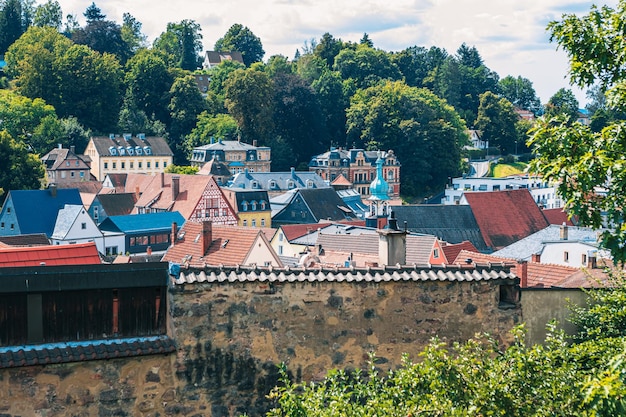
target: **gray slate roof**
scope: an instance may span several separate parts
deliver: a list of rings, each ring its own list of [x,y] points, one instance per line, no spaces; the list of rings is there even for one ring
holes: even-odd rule
[[[282,268],[247,266],[226,267],[220,266],[210,266],[203,269],[182,269],[175,276],[171,276],[173,284],[178,285],[197,283],[270,282],[333,282],[366,283],[409,281],[460,282],[493,281],[513,284],[520,279],[510,270],[510,266],[491,264],[468,266],[460,265],[399,267],[395,266],[357,268],[353,267],[341,268],[294,268],[288,267]]]
[[[56,239],[64,239],[67,235],[75,221],[80,211],[85,208],[81,205],[70,205],[66,204],[64,208],[59,210],[51,238]]]
[[[535,254],[541,253],[544,247],[544,242],[553,242],[560,241],[560,226],[556,225],[551,225],[543,229],[500,250],[492,253],[495,256],[506,258],[528,260]],[[568,241],[573,242],[584,242],[591,245],[597,245],[597,235],[598,231],[590,228],[568,226]]]
[[[150,146],[152,155],[143,155],[146,156],[172,156],[173,154],[164,137],[148,136],[143,140],[137,137],[126,138],[117,136],[112,139],[108,136],[91,137],[97,151],[100,156],[111,156],[109,150],[111,146],[117,148],[121,146],[125,148],[129,146],[134,148],[138,146],[143,149],[146,146]]]
[[[261,189],[269,191],[273,191],[290,190],[296,188],[331,188],[316,172],[290,170],[290,172],[250,172],[246,170],[243,172],[237,173],[229,183],[229,187],[235,188],[252,189]]]
[[[470,206],[464,205],[404,205],[390,207],[397,217],[399,229],[403,229],[405,220],[407,223],[407,229],[412,232],[436,236],[441,240],[453,244],[469,241],[481,252],[487,252],[488,248],[481,234],[480,230]]]

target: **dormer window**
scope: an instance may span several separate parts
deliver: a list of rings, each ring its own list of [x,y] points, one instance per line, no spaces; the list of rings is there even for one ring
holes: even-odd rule
[[[242,204],[242,211],[248,211],[248,209],[249,203],[247,201],[243,201]]]
[[[276,181],[272,180],[270,180],[269,183],[269,188],[272,189],[276,189],[277,187]]]
[[[134,154],[134,148],[132,146],[128,146],[127,149],[127,151],[128,155],[133,156]]]
[[[121,156],[122,156],[126,155],[126,151],[124,147],[120,146],[121,147],[118,147],[120,157]]]
[[[307,186],[307,188],[312,188],[314,187],[314,183],[313,180],[309,179],[306,184]]]
[[[135,149],[136,155],[140,156],[143,155],[143,150],[140,146],[136,146]]]
[[[251,187],[254,188],[259,188],[259,185],[257,181],[252,181],[251,183]]]
[[[252,211],[256,211],[257,209],[257,203],[254,199],[251,203],[251,209]]]
[[[152,152],[151,147],[147,146],[144,146],[144,151],[146,155],[152,155]]]
[[[291,189],[295,188],[295,184],[293,180],[289,180],[288,179],[287,184],[288,189]]]
[[[260,201],[260,206],[261,210],[266,210],[266,202],[263,200]]]
[[[114,147],[110,147],[109,150],[110,155],[115,156],[117,156],[117,149]]]

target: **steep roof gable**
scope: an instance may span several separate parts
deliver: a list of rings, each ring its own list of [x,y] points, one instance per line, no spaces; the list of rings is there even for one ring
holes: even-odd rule
[[[490,192],[468,192],[464,194],[478,224],[485,243],[494,250],[498,250],[545,228],[549,225],[547,220],[534,200],[528,189],[519,189]]]
[[[99,194],[96,198],[108,216],[127,215],[131,213],[137,200],[137,195],[134,193],[113,193],[111,194]]]
[[[348,219],[353,217],[351,209],[348,208],[335,191],[333,188],[321,188],[319,189],[301,189],[298,191],[309,208],[316,221],[325,220],[331,220],[336,221]]]
[[[20,229],[20,234],[29,234],[44,233],[49,237],[52,235],[59,210],[63,208],[66,204],[75,205],[82,205],[81,197],[78,189],[72,188],[70,189],[25,190],[15,190],[11,191],[7,199],[13,206]]]
[[[47,266],[58,265],[72,265],[95,264],[101,263],[97,248],[94,242],[90,242],[68,245],[56,245],[14,248],[0,248],[0,267],[39,266],[43,264]]]

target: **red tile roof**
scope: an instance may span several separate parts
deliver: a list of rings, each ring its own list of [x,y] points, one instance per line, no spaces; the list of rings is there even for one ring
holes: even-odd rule
[[[332,223],[315,223],[313,224],[302,224],[284,225],[280,227],[287,241],[291,241],[307,234],[315,231],[320,228],[324,228]]]
[[[267,236],[274,229],[264,229],[224,225],[212,225],[209,248],[204,254],[202,238],[203,223],[193,222],[186,222],[178,235],[183,237],[176,241],[174,245],[170,247],[162,260],[185,264],[194,267],[204,267],[204,265],[243,265],[254,244],[259,237],[264,240],[267,246],[271,248]]]
[[[548,222],[540,209],[527,189],[520,189],[490,192],[465,192],[464,196],[470,206],[485,242],[488,246],[496,250],[501,249],[549,226]]]
[[[569,226],[575,226],[574,222],[568,218],[568,214],[561,208],[555,208],[551,209],[546,209],[542,210],[542,211],[548,222],[552,225],[561,225],[564,223]]]
[[[339,175],[339,176],[335,178],[336,179],[331,182],[331,185],[348,186],[352,186],[353,184],[342,174]]]
[[[75,265],[100,264],[101,260],[98,251],[94,242],[66,245],[55,245],[28,247],[22,247],[0,248],[0,267],[39,266],[43,264],[47,266],[56,265]]]
[[[450,263],[454,263],[461,250],[464,250],[474,252],[479,252],[477,248],[469,241],[467,240],[457,244],[451,244],[447,243],[442,246],[442,250],[449,264]]]

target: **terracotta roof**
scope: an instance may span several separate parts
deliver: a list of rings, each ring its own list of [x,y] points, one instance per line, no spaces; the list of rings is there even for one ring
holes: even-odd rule
[[[265,233],[271,233],[272,229],[264,229],[224,225],[211,225],[210,237],[211,241],[205,253],[203,249],[203,222],[186,222],[177,235],[182,238],[177,239],[174,245],[170,247],[164,256],[163,261],[174,262],[199,267],[206,265],[240,265],[244,263],[258,237],[266,242],[267,247],[272,248]]]
[[[527,288],[588,288],[598,286],[599,282],[606,281],[607,277],[603,270],[597,268],[592,270],[582,269],[561,265],[540,263],[531,261],[527,263]],[[516,260],[508,258],[504,258],[491,255],[462,250],[459,254],[454,263],[465,263],[465,259],[470,259],[475,263],[484,263],[488,262],[497,263],[503,263],[514,265],[519,264]]]
[[[184,268],[172,278],[174,285],[181,285],[199,282],[229,283],[234,282],[358,282],[428,281],[468,282],[479,281],[501,281],[513,283],[520,279],[506,265],[435,265],[431,266],[394,266],[357,268],[353,267],[341,268],[337,267],[325,268],[321,267],[313,268],[292,268],[288,267],[282,268],[250,266],[236,266],[232,267],[218,266],[210,266],[202,269],[192,268]]]
[[[353,184],[342,174],[341,174],[335,178],[336,179],[331,182],[331,185],[336,186],[334,185],[347,186],[352,186]]]
[[[467,192],[463,194],[471,208],[484,240],[488,247],[498,250],[547,227],[549,224],[542,212],[535,202],[528,189],[520,189],[489,192]]]
[[[198,172],[197,175],[213,175],[226,177],[228,178],[232,176],[232,174],[228,168],[227,165],[220,161],[213,159],[209,160],[211,161],[206,162]]]
[[[41,345],[15,346],[0,348],[0,368],[12,368],[17,367],[97,360],[171,353],[176,351],[176,346],[174,340],[166,336],[125,339],[99,340],[82,342],[62,343],[57,343]]]
[[[568,218],[568,214],[561,208],[554,208],[552,209],[543,209],[542,211],[548,222],[552,225],[561,225],[564,223],[569,226],[575,226],[574,222]]]
[[[284,225],[280,227],[287,241],[291,241],[307,234],[318,229],[319,228],[323,228],[331,223],[318,223],[316,224],[302,224]]]
[[[16,247],[23,246],[37,246],[50,245],[50,241],[44,233],[38,233],[36,234],[28,234],[8,236],[0,236],[0,242],[8,246],[12,246]]]
[[[39,266],[43,264],[47,266],[56,265],[71,265],[100,264],[101,260],[98,251],[94,242],[66,245],[56,245],[25,247],[11,248],[0,248],[0,267]]]
[[[102,187],[102,183],[98,181],[76,181],[78,182],[57,183],[57,189],[73,188],[77,188],[82,195],[82,193],[89,194],[97,194],[101,191]]]
[[[197,205],[202,197],[204,190],[211,186],[219,188],[213,176],[197,175],[167,174],[163,173],[155,176],[150,176],[153,180],[140,189],[142,190],[141,196],[136,203],[136,207],[149,207],[161,210],[172,211],[177,211],[181,213],[185,219],[191,218]],[[179,190],[178,195],[174,198],[172,190],[172,177],[179,177]],[[234,212],[231,207],[230,211]]]
[[[451,244],[449,243],[442,245],[442,249],[449,263],[454,263],[461,250],[464,250],[474,252],[479,252],[477,248],[469,241],[464,241],[457,244]]]

